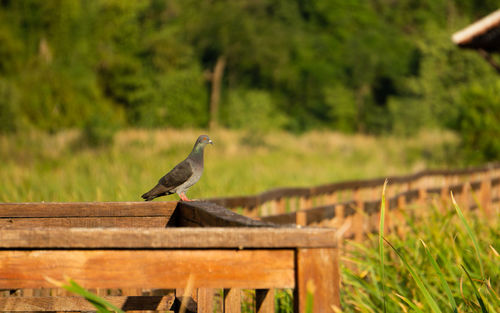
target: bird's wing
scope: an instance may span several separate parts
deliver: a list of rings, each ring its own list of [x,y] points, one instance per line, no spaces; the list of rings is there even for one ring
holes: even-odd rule
[[[174,167],[174,168],[159,180],[159,184],[160,184],[168,189],[172,189],[183,184],[185,182],[191,177],[193,173],[193,169],[190,163],[186,160],[183,161]]]

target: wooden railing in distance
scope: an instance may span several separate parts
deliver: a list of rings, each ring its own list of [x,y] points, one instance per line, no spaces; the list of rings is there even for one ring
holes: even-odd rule
[[[294,288],[295,312],[304,312],[307,292],[306,284],[313,284],[317,287],[313,297],[315,312],[330,312],[332,305],[340,306],[337,237],[335,229],[319,228],[298,228],[294,225],[281,226],[244,217],[217,205],[206,202],[123,202],[113,203],[0,203],[0,290],[0,312],[36,311],[77,311],[94,310],[89,303],[54,286],[46,277],[61,281],[69,277],[124,310],[144,310],[179,311],[182,300],[187,306],[187,312],[213,312],[216,289],[221,289],[219,303],[221,312],[240,312],[243,288],[254,290],[256,312],[274,312],[274,289]]]
[[[354,238],[361,241],[365,234],[375,230],[378,224],[378,218],[382,187],[386,178],[342,182],[306,188],[281,188],[268,191],[255,196],[216,198],[209,200],[249,216],[258,217],[262,220],[280,224],[319,225],[339,228],[343,238]],[[500,162],[479,167],[456,170],[426,170],[410,175],[388,177],[388,187],[386,193],[388,209],[393,210],[396,216],[402,217],[402,210],[416,205],[428,205],[430,201],[438,201],[440,206],[450,203],[450,190],[454,193],[457,202],[465,209],[476,209],[479,203],[486,215],[491,216],[496,213],[492,211],[492,204],[500,202]]]

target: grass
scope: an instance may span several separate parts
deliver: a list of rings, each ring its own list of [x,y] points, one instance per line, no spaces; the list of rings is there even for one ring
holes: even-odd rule
[[[258,193],[275,187],[290,186],[307,186],[349,179],[368,178],[408,173],[428,167],[443,166],[448,151],[446,147],[453,146],[458,140],[450,133],[431,132],[423,133],[417,137],[403,140],[395,137],[374,137],[358,135],[345,135],[329,132],[311,132],[299,136],[286,133],[273,133],[265,135],[255,135],[240,131],[219,130],[208,133],[216,145],[207,147],[205,154],[205,171],[201,180],[187,192],[190,198],[212,197]],[[119,131],[114,144],[99,148],[87,148],[81,145],[81,135],[75,130],[50,135],[36,132],[12,135],[0,135],[0,193],[0,202],[63,201],[140,201],[140,195],[148,190],[169,170],[189,153],[198,135],[207,132],[203,130],[132,130]],[[163,200],[176,200],[177,196],[169,196]]]
[[[463,212],[454,200],[453,204],[445,209],[434,206],[424,208],[416,207],[406,213],[406,222],[410,229],[402,236],[396,232],[384,233],[382,218],[380,234],[371,236],[363,245],[352,242],[346,244],[352,247],[350,254],[344,257],[344,264],[351,264],[342,268],[342,281],[341,296],[344,312],[382,312],[384,307],[387,312],[496,312],[500,305],[500,271],[498,271],[500,260],[496,247],[500,247],[499,220],[498,215],[490,219],[484,219],[474,212]],[[381,216],[389,214],[381,205]],[[385,241],[385,245],[380,244],[381,237]]]

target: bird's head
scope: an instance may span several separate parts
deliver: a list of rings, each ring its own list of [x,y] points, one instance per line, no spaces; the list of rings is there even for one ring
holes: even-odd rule
[[[213,144],[212,140],[206,135],[202,135],[200,136],[199,136],[196,142],[195,147],[204,147],[208,144]]]

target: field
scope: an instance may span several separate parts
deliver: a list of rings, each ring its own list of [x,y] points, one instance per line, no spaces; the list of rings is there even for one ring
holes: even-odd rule
[[[192,198],[212,197],[258,193],[275,187],[290,186],[307,186],[349,179],[367,178],[408,173],[428,167],[444,166],[451,148],[456,145],[457,139],[452,133],[434,132],[421,133],[417,138],[405,139],[394,137],[373,137],[358,135],[345,135],[329,132],[312,132],[297,136],[288,133],[256,134],[245,132],[220,130],[209,133],[215,144],[205,150],[205,171],[201,180],[189,191],[188,196]],[[141,194],[147,191],[169,170],[189,154],[197,136],[206,131],[194,129],[190,130],[129,130],[118,132],[114,144],[97,148],[89,148],[82,144],[81,135],[76,130],[53,134],[37,133],[19,134],[0,137],[0,202],[46,201],[139,201]],[[165,200],[176,200],[178,196],[169,196]]]
[[[342,281],[342,302],[345,312],[382,312],[385,305],[387,312],[450,312],[493,312],[500,303],[498,295],[500,291],[499,260],[500,235],[498,231],[498,217],[488,220],[477,218],[481,215],[464,212],[465,219],[460,219],[453,207],[441,208],[430,205],[425,219],[406,216],[410,229],[404,237],[389,233],[386,238],[408,264],[386,243],[384,247],[384,266],[381,266],[378,236],[372,236],[362,245],[349,242],[350,254],[343,256]],[[425,132],[414,138],[351,136],[328,132],[312,132],[298,136],[287,133],[257,134],[223,130],[209,133],[215,144],[205,149],[205,175],[187,194],[192,198],[198,198],[257,193],[274,187],[289,186],[306,186],[350,179],[366,178],[408,173],[431,167],[444,167],[459,142],[454,134],[441,132]],[[0,137],[0,202],[46,201],[136,201],[168,170],[188,154],[196,138],[203,130],[135,130],[119,131],[112,145],[95,148],[85,146],[78,131],[69,131],[50,135],[41,133],[18,134]],[[292,308],[289,298],[280,293],[276,303],[280,312],[289,312]],[[412,269],[422,285],[409,273]],[[170,196],[165,200],[175,200],[178,196]],[[430,261],[429,254],[436,262],[436,266]],[[435,310],[433,303],[440,309]]]

